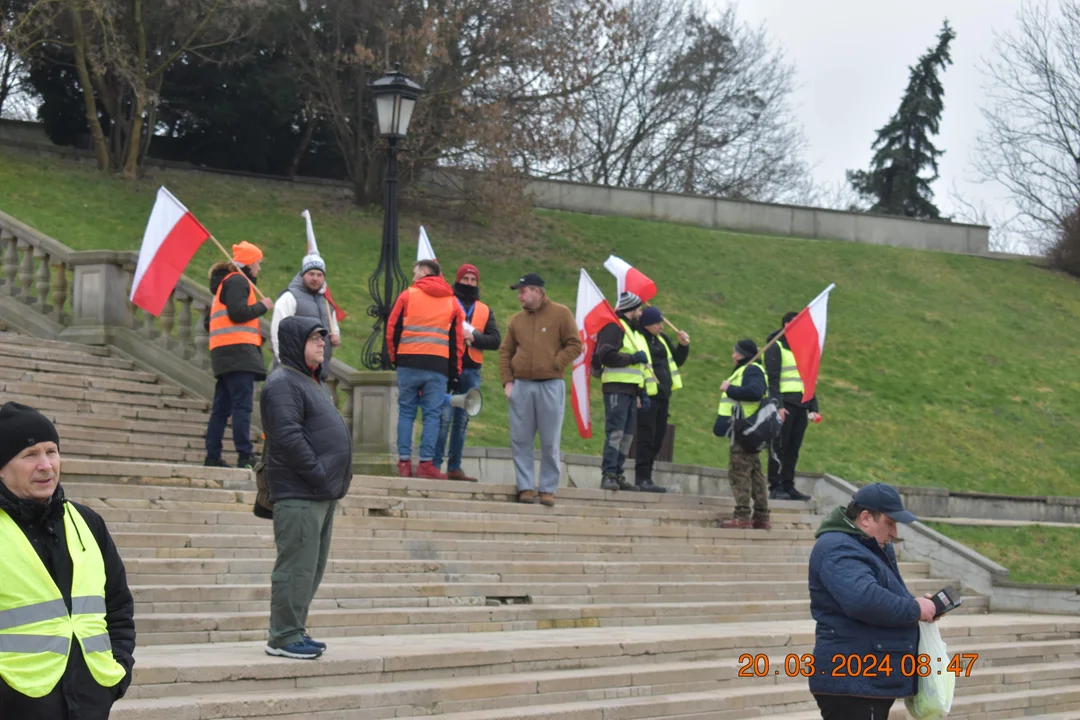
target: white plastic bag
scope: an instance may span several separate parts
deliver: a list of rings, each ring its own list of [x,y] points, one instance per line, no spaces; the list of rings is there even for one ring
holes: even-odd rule
[[[947,669],[949,662],[947,648],[940,635],[937,625],[932,623],[920,622],[920,637],[918,653],[929,657],[930,672],[927,676],[919,678],[917,695],[904,699],[908,713],[917,720],[942,720],[950,712],[955,689],[956,677],[954,673]]]

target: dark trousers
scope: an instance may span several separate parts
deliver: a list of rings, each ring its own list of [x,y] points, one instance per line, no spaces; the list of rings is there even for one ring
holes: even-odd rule
[[[246,372],[234,372],[223,374],[217,378],[213,402],[205,438],[206,455],[210,459],[221,459],[223,448],[223,441],[228,421],[232,418],[233,438],[237,454],[251,456],[255,450],[251,441],[251,417],[253,409],[255,374]]]
[[[310,605],[319,587],[326,569],[331,543],[336,500],[320,500],[285,499],[275,502],[273,513],[274,534],[277,556],[271,578],[270,628],[268,646],[280,648],[302,640],[305,632]]]
[[[640,485],[652,481],[653,464],[663,442],[668,427],[669,405],[669,398],[659,399],[653,397],[649,408],[637,410],[637,438],[635,472],[635,482]]]
[[[606,438],[602,456],[602,472],[617,475],[623,474],[625,461],[634,437],[637,413],[637,396],[619,393],[606,393],[603,395],[605,410],[605,432]]]
[[[814,696],[822,715],[822,720],[886,720],[896,699],[867,698],[851,696],[816,694]]]
[[[785,403],[784,408],[787,412],[787,416],[781,427],[780,436],[776,439],[775,454],[769,453],[768,470],[768,490],[781,489],[794,490],[795,472],[800,450],[808,425],[808,409],[800,406]]]

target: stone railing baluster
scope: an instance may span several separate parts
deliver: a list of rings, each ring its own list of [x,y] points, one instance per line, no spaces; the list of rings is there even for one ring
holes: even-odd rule
[[[62,325],[66,324],[65,308],[68,303],[68,292],[69,284],[67,278],[68,267],[56,254],[49,257],[49,264],[55,271],[56,275],[52,285],[52,294],[53,306],[51,315],[54,320]]]
[[[22,251],[22,256],[18,266],[18,274],[19,288],[18,295],[21,301],[27,304],[31,304],[33,300],[32,290],[34,278],[33,249],[28,241],[18,240],[18,246]]]
[[[167,299],[158,320],[158,322],[161,332],[159,339],[162,345],[168,349],[174,349],[175,341],[172,335],[175,324],[175,290]]]
[[[35,284],[36,296],[34,306],[36,311],[43,314],[51,314],[51,308],[49,304],[51,285],[51,270],[48,256],[45,250],[34,246],[32,255],[37,264],[35,276]]]
[[[174,295],[179,306],[177,315],[176,338],[179,354],[185,359],[190,359],[194,356],[195,348],[192,342],[192,298],[185,292],[177,288]]]
[[[201,368],[205,368],[209,367],[209,358],[208,353],[209,335],[204,323],[204,319],[208,309],[208,304],[201,300],[195,298],[192,302],[192,308],[195,312],[194,339],[194,354],[193,359],[197,366]]]
[[[0,284],[5,294],[13,296],[18,292],[15,281],[18,269],[18,259],[16,245],[17,241],[14,235],[6,230],[0,229],[0,278]]]
[[[346,381],[340,381],[339,386],[343,394],[338,406],[340,412],[351,436],[353,430],[354,388]]]

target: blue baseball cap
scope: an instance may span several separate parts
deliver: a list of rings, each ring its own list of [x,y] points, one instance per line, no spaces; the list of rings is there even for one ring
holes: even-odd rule
[[[882,483],[874,483],[861,488],[851,497],[854,503],[866,509],[884,513],[896,522],[905,523],[915,522],[919,519],[910,512],[904,509],[902,500],[897,490],[890,486]]]

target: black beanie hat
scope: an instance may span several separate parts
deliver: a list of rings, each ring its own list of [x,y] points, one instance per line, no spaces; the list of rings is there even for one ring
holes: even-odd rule
[[[742,339],[735,344],[734,351],[738,353],[748,360],[758,354],[758,347],[752,339]]]
[[[56,428],[49,419],[33,408],[16,402],[6,402],[0,409],[0,467],[4,466],[25,449],[38,443],[51,441],[59,445],[59,438]]]

